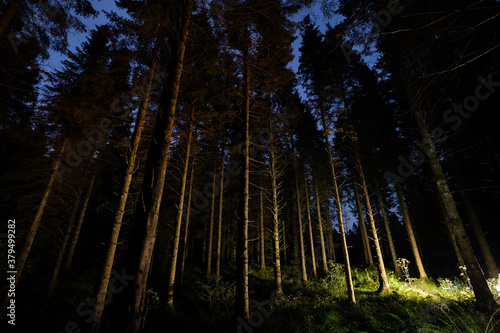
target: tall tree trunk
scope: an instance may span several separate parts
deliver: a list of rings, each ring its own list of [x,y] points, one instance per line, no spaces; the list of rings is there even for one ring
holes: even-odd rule
[[[215,161],[214,167],[212,187],[211,202],[211,210],[210,217],[209,230],[207,250],[207,259],[206,276],[210,276],[211,274],[212,259],[213,245],[213,234],[214,224],[216,193],[216,178],[217,164]]]
[[[264,217],[264,206],[263,199],[262,180],[259,185],[259,196],[260,210],[259,217],[260,221],[259,225],[260,233],[260,268],[261,270],[265,270],[266,266],[265,259],[265,238]]]
[[[20,9],[22,4],[23,4],[24,0],[12,0],[8,2],[8,3],[3,9],[2,7],[2,12],[0,15],[0,36],[4,36],[6,33],[8,27],[12,21],[16,14]]]
[[[285,265],[287,261],[287,253],[286,234],[286,221],[289,221],[290,219],[290,213],[288,209],[285,211],[287,212],[286,217],[287,219],[282,223],[283,245],[283,258]]]
[[[304,245],[303,233],[302,216],[300,198],[299,183],[298,179],[297,164],[296,157],[294,162],[295,180],[295,188],[296,192],[297,210],[298,228],[299,242],[300,258],[302,277],[302,281],[307,283],[307,276],[305,256]]]
[[[460,196],[464,205],[465,210],[473,229],[481,252],[485,261],[486,267],[490,278],[499,278],[499,270],[497,266],[496,262],[481,226],[473,204],[469,196],[465,190],[465,186],[461,177],[458,170],[453,170],[453,176],[459,188]]]
[[[221,149],[221,166],[219,194],[219,210],[217,234],[216,262],[216,276],[219,277],[220,275],[221,255],[222,233],[222,228],[223,208],[224,176],[224,170],[225,156],[224,145]]]
[[[353,186],[358,215],[359,221],[359,225],[361,233],[363,249],[364,249],[365,260],[366,264],[373,266],[373,259],[367,231],[365,222],[358,190],[355,183]]]
[[[113,226],[111,233],[110,239],[105,257],[98,288],[94,317],[90,325],[90,333],[96,333],[99,331],[105,304],[105,300],[113,266],[117,245],[125,211],[131,183],[136,165],[137,154],[142,134],[147,109],[156,69],[156,61],[153,60],[143,98],[137,116],[131,140],[124,179],[122,185],[120,197],[117,206]]]
[[[60,246],[59,251],[51,278],[47,292],[47,298],[51,298],[53,295],[61,266],[66,249],[69,239],[72,230],[75,222],[81,199],[82,194],[80,190],[79,190],[75,200],[67,226]]]
[[[249,212],[249,200],[250,156],[250,137],[249,133],[250,127],[250,87],[249,52],[250,42],[249,29],[246,25],[243,30],[243,83],[242,98],[243,96],[242,116],[244,127],[243,135],[245,148],[240,160],[241,169],[240,194],[239,210],[238,215],[236,251],[237,269],[237,277],[235,301],[235,314],[245,320],[249,319],[249,302],[248,279],[248,266],[249,262],[248,251],[248,234]]]
[[[278,187],[278,183],[277,179],[278,175],[276,166],[276,162],[274,148],[274,141],[272,128],[271,127],[269,141],[270,145],[269,149],[270,155],[270,173],[271,177],[272,197],[272,205],[273,227],[273,243],[274,247],[273,251],[275,284],[276,292],[279,294],[283,293],[282,286],[281,263],[280,258],[280,240],[279,242],[280,234],[279,229],[280,225],[279,220]],[[261,197],[262,195],[262,187],[261,189]]]
[[[177,216],[176,221],[176,225],[173,243],[173,248],[170,266],[170,270],[167,291],[167,306],[173,307],[173,303],[174,289],[176,273],[178,253],[182,223],[182,219],[184,210],[184,206],[187,178],[189,170],[189,164],[193,134],[193,121],[194,109],[191,110],[190,122],[186,147],[186,156],[184,160],[182,173],[181,186],[180,190]]]
[[[335,250],[335,246],[333,236],[333,231],[330,216],[330,211],[328,199],[327,198],[325,208],[326,222],[328,230],[328,235],[330,240],[331,248],[331,259],[333,262],[337,262]]]
[[[25,243],[17,259],[15,278],[16,287],[18,283],[25,265],[38,229],[49,197],[52,191],[55,179],[59,176],[59,170],[65,150],[69,142],[69,140],[65,138],[62,143],[56,160],[53,164],[53,169],[44,193],[29,231],[26,237]],[[4,319],[9,300],[8,293],[6,291],[2,300],[0,311],[0,321]]]
[[[180,285],[182,286],[184,281],[184,277],[185,263],[188,251],[188,243],[189,227],[191,208],[192,192],[193,182],[193,178],[195,166],[195,162],[193,158],[193,163],[191,167],[190,179],[189,184],[189,189],[187,201],[187,205],[185,221],[185,230],[183,242],[183,249],[181,262],[180,279]]]
[[[410,244],[412,251],[419,273],[420,279],[426,279],[427,277],[420,255],[420,253],[415,237],[412,226],[402,192],[399,183],[395,182],[395,187],[399,202],[403,218],[403,222],[405,226]]]
[[[169,69],[170,74],[167,78],[164,92],[161,97],[152,139],[150,144],[142,187],[143,203],[137,208],[127,254],[126,267],[126,272],[136,276],[133,282],[126,287],[118,296],[126,300],[113,302],[117,308],[114,319],[118,330],[129,333],[139,332],[141,328],[142,318],[145,303],[146,285],[152,260],[152,256],[156,239],[159,213],[164,186],[166,171],[178,96],[188,32],[193,4],[193,0],[184,0],[177,2],[179,12],[174,21],[178,22],[176,40],[173,41],[172,52]]]
[[[476,299],[476,303],[481,306],[492,306],[497,305],[490,289],[478,263],[464,227],[449,189],[447,181],[441,167],[439,159],[436,153],[435,147],[428,130],[424,122],[421,111],[414,104],[413,113],[427,154],[438,192],[438,196],[453,231],[467,267],[467,271],[470,278]]]
[[[304,185],[306,194],[305,199],[306,197],[306,205],[308,221],[309,238],[310,244],[311,259],[312,263],[313,273],[315,277],[317,275],[316,264],[315,251],[314,242],[314,238],[313,234],[311,217],[310,206],[309,201],[308,186],[305,176],[304,179]],[[325,252],[323,252],[323,255],[326,256]],[[322,251],[324,249],[324,245],[323,247]]]
[[[376,252],[377,262],[377,268],[379,276],[379,292],[385,293],[389,293],[391,292],[388,280],[382,255],[382,252],[378,235],[378,233],[374,218],[370,200],[365,178],[363,168],[360,157],[356,150],[356,159],[359,173],[365,201],[368,216]]]
[[[320,243],[322,254],[322,267],[324,272],[328,272],[328,267],[327,263],[324,238],[324,231],[323,222],[321,216],[321,210],[318,185],[316,176],[315,178],[314,176],[315,193],[317,210],[318,220],[318,226],[320,239]]]
[[[387,216],[383,201],[383,199],[377,179],[375,179],[375,184],[377,195],[384,224],[386,232],[390,250],[395,272],[396,277],[401,277],[402,275],[401,269],[397,263],[398,258],[396,252],[394,243]]]
[[[92,192],[94,184],[98,169],[98,165],[96,161],[96,163],[88,187],[87,191],[85,195],[78,220],[76,224],[72,240],[71,240],[66,259],[64,267],[64,271],[70,271],[71,269],[73,259],[76,247],[84,220]]]
[[[337,178],[334,164],[333,157],[330,145],[330,140],[328,134],[328,130],[326,125],[325,112],[324,107],[322,102],[320,106],[321,113],[321,117],[326,146],[327,146],[328,160],[330,168],[331,177],[333,184],[334,195],[336,207],[343,254],[345,266],[346,276],[346,282],[348,290],[348,298],[350,303],[354,304],[356,303],[352,278],[348,249],[343,221],[342,212],[339,189],[338,190]]]

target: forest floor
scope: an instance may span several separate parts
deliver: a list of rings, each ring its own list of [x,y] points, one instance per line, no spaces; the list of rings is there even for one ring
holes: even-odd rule
[[[336,332],[474,332],[489,333],[500,332],[500,311],[480,311],[475,308],[471,290],[465,278],[443,279],[420,281],[413,279],[397,279],[391,271],[388,275],[392,294],[377,294],[378,282],[376,268],[354,268],[353,277],[357,305],[350,305],[347,298],[345,278],[343,265],[331,263],[327,274],[317,277],[310,276],[308,283],[302,283],[298,269],[284,268],[283,297],[276,297],[274,290],[274,279],[272,267],[260,271],[256,266],[250,269],[249,283],[250,295],[250,317],[247,321],[240,319],[234,322],[235,267],[228,267],[221,273],[222,278],[204,277],[204,272],[196,267],[188,267],[183,287],[177,291],[174,310],[164,308],[163,293],[166,273],[161,268],[153,273],[147,298],[144,332],[217,332],[221,333],[286,332]],[[44,301],[42,290],[36,285],[30,285],[31,289],[17,299],[25,305],[19,307],[17,325],[25,331],[31,329],[38,332],[63,332],[71,320],[85,333],[85,321],[90,318],[93,288],[91,273],[67,278],[59,287],[57,295],[49,302]],[[500,302],[499,287],[494,280],[489,280],[496,299]],[[111,325],[107,324],[108,332],[114,332]]]

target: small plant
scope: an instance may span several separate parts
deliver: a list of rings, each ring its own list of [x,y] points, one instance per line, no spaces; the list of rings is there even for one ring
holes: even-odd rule
[[[406,278],[410,285],[412,284],[412,283],[409,271],[409,266],[410,262],[408,259],[402,258],[398,258],[397,261],[398,266],[402,269],[401,270],[406,277]]]
[[[144,325],[146,321],[146,317],[149,310],[157,303],[159,303],[159,296],[157,292],[156,292],[152,289],[147,289],[146,294],[144,315],[142,323],[142,327],[144,330]]]
[[[467,273],[467,268],[464,264],[463,266],[459,266],[460,270],[461,270],[461,274],[460,275],[468,285],[470,289],[471,290],[472,290],[472,286],[470,280],[470,279]]]

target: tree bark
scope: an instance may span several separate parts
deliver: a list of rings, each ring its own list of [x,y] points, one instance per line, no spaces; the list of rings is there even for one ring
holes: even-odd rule
[[[224,174],[225,152],[223,146],[221,149],[221,166],[219,194],[219,210],[217,234],[216,262],[216,276],[218,277],[220,276],[221,254],[222,232],[223,205],[224,179]]]
[[[73,259],[76,247],[84,220],[92,192],[98,168],[97,167],[97,162],[96,162],[89,185],[88,184],[88,189],[85,195],[78,220],[76,224],[72,240],[71,240],[66,259],[64,269],[66,271],[70,271],[71,269]]]
[[[467,271],[470,278],[476,299],[476,303],[480,306],[490,307],[499,305],[494,300],[492,293],[482,272],[469,241],[468,237],[458,212],[440,163],[439,159],[436,153],[435,147],[428,130],[424,122],[421,111],[414,105],[413,112],[427,154],[438,192],[437,194],[447,216],[450,224],[467,267]]]
[[[315,188],[315,193],[317,210],[318,220],[318,226],[320,239],[320,243],[322,255],[322,267],[324,272],[328,272],[328,268],[326,256],[324,237],[324,231],[323,222],[321,216],[321,209],[319,195],[319,191],[316,177],[314,178]]]
[[[331,248],[331,260],[336,263],[337,262],[335,250],[335,246],[333,236],[333,231],[330,216],[330,210],[329,206],[328,199],[326,200],[325,211],[326,219],[328,231],[328,235],[330,240]]]
[[[296,157],[295,159],[295,163],[294,167],[295,171],[295,186],[296,192],[297,208],[298,230],[299,240],[300,258],[302,277],[302,282],[307,282],[308,278],[307,277],[306,264],[304,246],[302,216],[300,198],[299,183],[298,179],[297,164]]]
[[[357,164],[362,187],[365,200],[365,204],[367,211],[370,227],[371,225],[371,230],[375,247],[376,256],[377,260],[377,268],[379,276],[379,287],[378,291],[384,293],[389,293],[391,292],[386,273],[385,266],[382,255],[382,252],[378,235],[378,233],[374,218],[366,182],[364,175],[363,166],[361,162],[361,158],[356,150],[356,160]]]
[[[394,243],[387,216],[383,201],[383,198],[380,189],[380,187],[377,180],[375,178],[375,185],[378,199],[385,228],[389,245],[390,250],[395,272],[396,277],[400,278],[402,275],[401,269],[397,263],[398,258],[396,252]]]
[[[119,299],[113,303],[117,308],[114,319],[117,330],[129,333],[140,332],[145,301],[146,285],[152,260],[152,256],[156,239],[159,213],[165,180],[165,174],[168,162],[168,158],[174,122],[187,38],[193,4],[193,0],[185,0],[177,3],[179,10],[177,32],[177,37],[172,46],[172,57],[164,92],[161,97],[152,139],[150,144],[142,187],[143,203],[137,207],[131,234],[132,238],[129,243],[125,271],[129,274],[135,274],[135,279],[116,298],[125,298],[120,303]]]
[[[274,145],[272,128],[271,127],[269,141],[270,145],[269,149],[270,155],[270,173],[271,177],[272,197],[272,205],[273,227],[273,243],[274,247],[273,251],[274,263],[274,270],[275,284],[276,292],[279,294],[283,292],[282,287],[281,263],[280,258],[280,240],[279,242],[280,234],[279,229],[280,225],[279,220],[278,189],[276,162],[274,150]],[[262,187],[261,189],[261,197],[262,195]]]
[[[250,92],[249,47],[250,39],[248,27],[246,25],[243,30],[243,77],[242,94],[243,100],[242,113],[242,117],[244,124],[243,136],[244,142],[244,151],[240,160],[241,171],[240,188],[240,197],[238,217],[237,232],[238,237],[236,243],[237,277],[235,301],[235,314],[245,320],[249,319],[249,302],[248,279],[248,266],[249,262],[248,251],[248,234],[249,212],[249,189],[250,167],[249,159],[250,157],[250,137],[249,133],[250,125]]]
[[[259,185],[259,195],[260,211],[259,216],[260,222],[259,226],[260,232],[260,268],[261,270],[265,270],[266,266],[265,259],[265,238],[264,217],[264,206],[263,199],[262,180]]]
[[[182,287],[184,280],[184,275],[185,263],[188,251],[188,243],[189,227],[191,208],[192,192],[193,182],[193,178],[195,166],[195,162],[193,158],[193,163],[191,169],[189,185],[189,189],[187,201],[187,205],[185,221],[185,230],[183,242],[183,249],[181,263],[180,280],[180,284]]]
[[[69,239],[72,230],[75,223],[76,217],[79,207],[81,199],[81,191],[79,190],[75,200],[63,239],[60,246],[59,251],[51,278],[48,289],[47,294],[47,299],[51,298],[53,295],[61,266],[63,259]]]
[[[320,102],[321,120],[322,120],[323,132],[327,149],[328,157],[333,188],[340,234],[342,247],[345,266],[346,276],[346,282],[348,290],[348,298],[350,303],[354,304],[356,303],[351,271],[350,262],[346,238],[342,214],[342,210],[339,191],[337,182],[337,178],[334,164],[333,157],[330,145],[330,140],[328,134],[328,130],[326,124],[324,105]]]
[[[176,273],[178,252],[179,247],[183,212],[185,197],[187,178],[189,171],[189,164],[193,134],[193,121],[194,109],[191,110],[190,123],[188,130],[188,135],[186,147],[186,156],[184,160],[179,198],[178,208],[174,238],[173,249],[170,266],[170,270],[167,291],[167,307],[173,307],[174,290]],[[215,173],[214,178],[215,180]]]
[[[359,192],[355,183],[353,186],[358,215],[359,221],[359,225],[362,239],[362,243],[364,251],[365,259],[366,264],[373,266],[373,258],[372,254],[365,222],[361,204],[359,196]]]
[[[395,187],[399,202],[403,218],[403,222],[405,226],[410,244],[412,251],[419,273],[420,279],[424,279],[428,277],[426,273],[420,256],[420,252],[416,241],[412,226],[402,192],[399,183],[395,182]]]
[[[310,206],[309,202],[308,185],[306,180],[304,176],[304,185],[306,194],[305,199],[306,197],[306,205],[308,221],[309,238],[310,244],[311,259],[312,263],[313,273],[315,277],[317,275],[316,264],[315,251],[314,240],[311,217]],[[324,250],[324,244],[322,244],[322,252],[324,257],[326,257],[326,254]],[[323,262],[325,261],[324,259]]]
[[[481,224],[477,215],[472,201],[466,191],[462,180],[458,170],[454,170],[453,174],[455,181],[459,187],[459,193],[461,198],[464,205],[465,210],[473,229],[481,252],[485,261],[486,267],[490,278],[499,278],[499,270],[497,266],[496,262],[482,228]]]
[[[214,221],[215,211],[216,183],[216,179],[217,163],[214,163],[214,167],[212,187],[211,200],[211,208],[210,217],[209,230],[207,250],[207,257],[206,276],[210,276],[211,274],[212,259],[213,245],[213,237]]]
[[[120,196],[116,210],[113,226],[102,270],[97,294],[95,312],[94,317],[90,325],[90,333],[96,333],[99,331],[105,304],[105,300],[110,279],[117,246],[124,215],[130,187],[136,165],[137,154],[142,134],[143,128],[156,68],[156,62],[154,59],[149,73],[143,99],[138,112],[129,148],[129,152],[126,170]]]

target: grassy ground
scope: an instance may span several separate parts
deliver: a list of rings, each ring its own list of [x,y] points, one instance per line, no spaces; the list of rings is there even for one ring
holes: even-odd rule
[[[398,279],[389,271],[389,277],[392,293],[383,295],[376,293],[378,287],[377,272],[372,268],[354,268],[353,275],[357,305],[348,304],[343,264],[330,264],[330,270],[328,274],[309,280],[306,284],[301,283],[300,272],[296,269],[284,268],[284,295],[277,297],[274,291],[274,278],[272,269],[261,270],[251,267],[249,280],[250,286],[251,312],[249,321],[234,320],[235,267],[226,267],[220,279],[213,277],[206,278],[203,271],[195,267],[189,267],[182,290],[176,290],[175,310],[164,308],[166,270],[158,269],[153,274],[147,296],[147,308],[144,332],[216,332],[220,333],[289,332],[399,332],[466,332],[489,333],[500,332],[500,311],[476,311],[471,291],[466,279],[457,278],[453,280],[445,279],[422,281]],[[96,271],[65,278],[53,299],[46,301],[44,291],[39,288],[41,281],[36,284],[25,284],[28,288],[18,296],[19,304],[17,327],[23,331],[52,332],[63,332],[68,324],[73,321],[84,333],[86,324],[90,317],[88,310],[91,305],[93,295],[93,282]],[[499,303],[498,285],[492,280],[491,287]],[[103,326],[108,328],[108,332],[114,332],[113,327],[105,318]],[[78,308],[86,303],[86,307]]]
[[[391,271],[389,276],[392,293],[383,295],[376,293],[378,286],[376,270],[356,268],[353,273],[357,305],[353,306],[347,302],[345,279],[343,265],[331,264],[329,274],[320,278],[313,278],[306,284],[301,284],[298,272],[293,270],[285,270],[285,285],[283,297],[276,299],[273,289],[273,270],[259,271],[255,269],[251,270],[250,284],[251,288],[251,315],[248,321],[239,320],[235,324],[232,319],[234,292],[234,283],[229,280],[210,278],[195,282],[190,293],[179,299],[175,313],[165,313],[161,306],[152,306],[146,325],[148,332],[161,332],[165,325],[182,331],[227,332],[372,332],[476,332],[487,333],[500,332],[500,313],[491,312],[487,313],[476,310],[470,288],[466,280],[457,279],[453,280],[445,279],[421,281],[411,280],[398,280]],[[499,301],[497,287],[492,280],[492,289]]]

